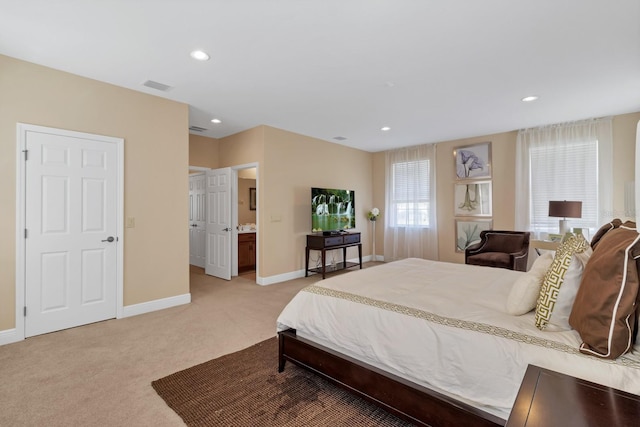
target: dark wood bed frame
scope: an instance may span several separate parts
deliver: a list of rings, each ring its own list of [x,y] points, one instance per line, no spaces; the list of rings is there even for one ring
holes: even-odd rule
[[[505,426],[505,420],[414,383],[303,338],[297,336],[295,330],[289,329],[279,333],[279,362],[278,371],[283,372],[286,360],[309,370],[398,416],[403,419],[420,426],[442,427],[449,426],[455,427],[464,426]]]

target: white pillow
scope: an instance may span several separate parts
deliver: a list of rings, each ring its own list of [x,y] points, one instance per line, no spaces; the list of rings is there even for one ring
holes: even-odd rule
[[[553,251],[546,251],[535,260],[530,270],[518,278],[511,289],[507,301],[507,313],[514,315],[523,315],[535,309],[542,282],[547,271],[553,261],[554,255]]]
[[[581,281],[585,266],[593,252],[590,246],[584,252],[573,254],[569,267],[566,272],[552,312],[545,330],[552,331],[563,331],[572,329],[568,321]]]

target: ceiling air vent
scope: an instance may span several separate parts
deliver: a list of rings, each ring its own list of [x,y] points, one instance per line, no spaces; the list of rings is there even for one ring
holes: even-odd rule
[[[142,84],[144,85],[144,86],[158,90],[166,92],[172,89],[172,87],[161,83],[150,80],[148,80]]]
[[[205,131],[208,129],[196,126],[190,126],[189,129],[190,131],[201,132]]]

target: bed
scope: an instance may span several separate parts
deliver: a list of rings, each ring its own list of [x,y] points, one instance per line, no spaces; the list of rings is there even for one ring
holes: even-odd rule
[[[632,343],[625,353],[615,358],[595,357],[586,350],[582,334],[573,329],[539,329],[536,325],[536,310],[518,316],[507,313],[506,306],[515,285],[531,274],[501,269],[416,259],[407,259],[328,278],[304,289],[296,295],[279,316],[277,326],[280,341],[279,370],[284,370],[286,360],[303,366],[368,399],[417,425],[505,425],[527,366],[531,364],[636,394],[640,394],[640,348]],[[626,262],[621,267],[637,273],[635,263]],[[632,261],[634,256],[628,249],[622,254]]]

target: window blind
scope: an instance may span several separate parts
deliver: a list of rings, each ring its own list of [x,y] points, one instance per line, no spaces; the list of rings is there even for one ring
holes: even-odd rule
[[[392,165],[392,187],[393,191],[392,196],[391,206],[394,211],[392,226],[409,227],[429,227],[429,216],[430,202],[429,198],[431,182],[430,181],[430,160],[418,160],[416,161],[399,162]]]
[[[530,210],[531,224],[535,230],[558,233],[558,218],[548,216],[548,205],[550,200],[582,201],[582,218],[570,218],[570,224],[572,228],[577,227],[594,229],[598,228],[598,200],[599,196],[598,187],[598,140],[589,140],[585,141],[568,141],[562,144],[544,144],[529,148],[530,162],[530,193],[531,197]]]

